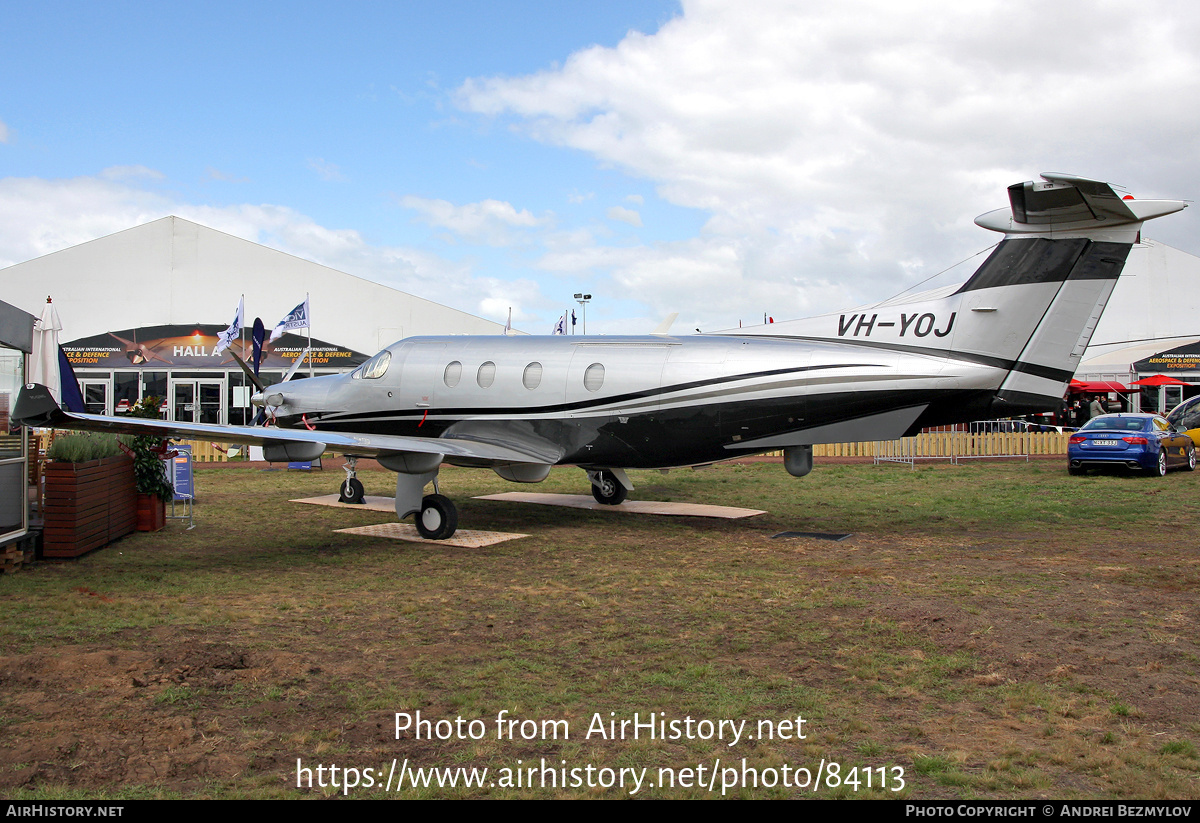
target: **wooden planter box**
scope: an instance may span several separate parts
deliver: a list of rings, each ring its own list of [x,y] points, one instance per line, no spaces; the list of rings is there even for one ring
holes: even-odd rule
[[[136,495],[137,501],[137,512],[136,525],[137,531],[145,531],[149,532],[158,531],[165,527],[165,501],[155,495],[139,493]]]
[[[80,463],[49,462],[44,465],[45,493],[45,507],[43,539],[43,556],[54,558],[73,558],[109,543],[133,531],[137,523],[136,492],[132,459],[122,455],[114,457]]]

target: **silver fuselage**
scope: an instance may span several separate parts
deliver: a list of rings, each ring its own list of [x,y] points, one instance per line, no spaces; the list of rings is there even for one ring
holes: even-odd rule
[[[700,335],[688,337],[466,337],[410,338],[391,345],[387,371],[373,379],[354,374],[293,381],[268,388],[264,395],[284,398],[275,412],[279,425],[340,432],[477,439],[544,454],[548,463],[646,468],[692,465],[793,445],[859,439],[890,439],[923,417],[972,417],[1005,377],[1002,369],[942,356],[901,351],[882,346],[727,335]]]

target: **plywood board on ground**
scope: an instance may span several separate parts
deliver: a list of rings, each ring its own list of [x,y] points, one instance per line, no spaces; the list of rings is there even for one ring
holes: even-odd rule
[[[377,496],[366,496],[363,504],[350,504],[340,502],[338,494],[331,494],[311,498],[295,499],[289,501],[300,503],[363,510],[395,513],[395,503],[394,498]]]
[[[450,538],[442,540],[428,540],[421,537],[413,525],[397,522],[387,523],[335,530],[342,533],[426,543],[463,548],[479,548],[510,540],[529,536],[524,534],[491,532],[460,529]]]

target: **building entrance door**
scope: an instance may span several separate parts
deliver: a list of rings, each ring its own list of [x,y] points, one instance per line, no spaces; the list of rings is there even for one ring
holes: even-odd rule
[[[90,380],[84,379],[79,381],[85,407],[85,412],[90,414],[105,415],[112,415],[112,410],[109,404],[109,380]]]
[[[199,379],[172,379],[170,389],[171,404],[170,405],[171,419],[175,421],[224,425],[227,420],[223,401],[224,395],[224,381]]]
[[[1163,399],[1161,413],[1166,414],[1182,402],[1182,386],[1163,386]]]

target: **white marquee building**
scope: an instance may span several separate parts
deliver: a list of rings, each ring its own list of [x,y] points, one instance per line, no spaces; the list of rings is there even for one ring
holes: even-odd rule
[[[1158,354],[1197,343],[1200,334],[1200,258],[1152,240],[1145,240],[1131,251],[1128,261],[1075,375],[1077,380],[1089,382],[1110,382],[1128,386],[1133,381],[1161,373],[1196,386],[1167,386],[1144,390],[1138,393],[1142,411],[1166,411],[1200,391],[1200,361],[1195,358],[1156,358]],[[1134,367],[1141,361],[1143,369]]]
[[[262,317],[268,329],[310,293],[316,336],[370,354],[405,336],[457,333],[474,334],[503,334],[503,325],[176,217],[170,216],[0,270],[5,300],[39,317],[46,297],[52,295],[65,327],[64,340],[77,339],[121,328],[167,324],[230,323],[239,296],[244,292],[247,318]]]
[[[170,418],[222,423],[243,422],[248,395],[245,379],[231,359],[211,356],[215,334],[231,322],[240,296],[244,294],[247,332],[256,315],[270,329],[308,295],[312,312],[314,347],[324,346],[326,357],[315,357],[317,373],[344,370],[404,336],[504,333],[503,325],[176,217],[170,216],[0,270],[3,300],[38,317],[48,296],[52,297],[63,325],[61,342],[82,341],[76,350],[66,347],[82,386],[89,411],[112,414],[145,394],[168,398],[163,411]],[[304,348],[303,331],[298,338],[284,338],[263,364],[267,379],[278,377]]]

